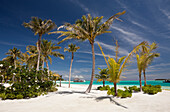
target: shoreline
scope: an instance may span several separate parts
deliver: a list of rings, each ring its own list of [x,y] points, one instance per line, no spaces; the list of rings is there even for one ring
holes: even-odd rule
[[[152,95],[144,94],[141,92],[137,93],[133,93],[132,97],[130,98],[120,98],[114,97],[110,95],[107,95],[107,91],[102,91],[96,90],[97,85],[93,85],[91,92],[86,94],[84,93],[88,86],[89,85],[71,85],[71,88],[68,88],[68,84],[62,84],[62,87],[57,87],[58,91],[50,93],[46,95],[37,97],[37,98],[26,99],[16,100],[6,100],[4,101],[0,100],[0,112],[31,112],[57,112],[55,111],[64,112],[95,112],[93,111],[103,112],[103,108],[106,111],[115,111],[119,112],[123,111],[130,112],[152,112],[150,111],[157,112],[167,112],[170,108],[169,103],[170,105],[170,91],[163,90],[163,91],[155,95]]]

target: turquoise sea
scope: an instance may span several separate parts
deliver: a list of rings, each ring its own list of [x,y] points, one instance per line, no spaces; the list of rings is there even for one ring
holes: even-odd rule
[[[162,89],[170,89],[170,83],[165,83],[162,81],[149,80],[148,82],[147,80],[147,84],[156,85],[161,85],[162,87]],[[122,87],[125,86],[131,86],[136,85],[134,86],[139,86],[139,81],[119,81],[121,82],[117,83],[117,85]],[[84,82],[71,82],[71,84],[78,84],[87,85],[91,82],[90,81],[86,81]],[[95,81],[94,80],[93,85],[104,85],[102,84],[104,83]],[[106,81],[105,85],[108,85],[113,86],[113,83]],[[63,81],[62,84],[68,84],[68,82]],[[144,81],[142,81],[142,85],[144,85]]]

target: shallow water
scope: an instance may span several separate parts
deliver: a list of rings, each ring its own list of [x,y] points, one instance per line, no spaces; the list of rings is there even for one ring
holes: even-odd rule
[[[163,81],[159,81],[151,80],[146,82],[148,83],[146,84],[157,85],[161,85],[162,87],[162,89],[170,89],[170,83],[164,83]],[[131,86],[136,85],[134,86],[139,86],[139,81],[119,81],[121,82],[117,83],[117,85],[122,86]],[[87,85],[91,82],[90,81],[86,81],[84,82],[71,82],[71,84],[78,84]],[[104,85],[102,84],[104,83],[95,81],[94,80],[93,85]],[[108,85],[113,86],[113,83],[106,81],[105,85]],[[68,84],[68,81],[62,81],[62,84]],[[142,81],[142,85],[144,85],[144,81]]]

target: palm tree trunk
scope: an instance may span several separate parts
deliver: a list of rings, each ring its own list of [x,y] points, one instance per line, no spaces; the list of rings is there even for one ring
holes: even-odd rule
[[[92,50],[93,62],[92,67],[92,71],[91,80],[89,85],[86,91],[84,92],[86,93],[90,93],[92,86],[94,78],[95,73],[94,75],[95,69],[95,58],[94,47],[94,43],[91,44]]]
[[[139,72],[139,77],[140,87],[140,91],[142,91],[142,87],[141,76],[141,72]]]
[[[118,83],[114,82],[114,86],[115,96],[117,96],[117,84]]]
[[[49,68],[47,59],[45,59],[47,69],[48,75],[48,81],[49,79]]]
[[[145,87],[147,84],[146,83],[146,79],[145,70],[143,70],[144,78],[145,84],[144,82]]]
[[[42,71],[44,68],[44,60],[43,58],[42,67]]]
[[[103,80],[103,87],[105,87],[105,80]]]
[[[74,53],[72,51],[72,57],[70,66],[69,79],[69,89],[70,87],[71,74],[72,64],[74,56]]]
[[[44,71],[43,73],[44,69],[44,60],[43,58],[42,69],[42,73],[43,71],[42,76],[42,80],[44,80]]]
[[[14,59],[14,66],[16,70],[16,65],[17,67],[16,63],[16,59]]]
[[[39,34],[39,39],[37,44],[38,54],[37,67],[37,71],[39,71],[40,58],[41,50],[41,40],[42,36],[43,35]]]

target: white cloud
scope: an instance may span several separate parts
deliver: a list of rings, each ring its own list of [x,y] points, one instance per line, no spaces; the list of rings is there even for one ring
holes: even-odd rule
[[[6,42],[2,42],[1,40],[0,44],[7,45],[18,46],[22,47],[26,47],[26,45],[21,44],[17,44]]]
[[[115,47],[111,45],[106,44],[102,42],[96,41],[97,42],[101,45],[101,47],[115,52]],[[130,53],[128,51],[120,47],[119,48],[119,53],[122,55],[126,55],[126,56]],[[95,44],[97,44],[96,42]]]
[[[73,75],[72,78],[81,78],[79,79],[85,78],[81,75]]]
[[[112,25],[111,28],[112,29],[116,30],[120,32],[121,32],[121,34],[118,36],[121,36],[121,38],[122,38],[134,46],[135,45],[136,45],[142,42],[144,39],[140,36],[136,34],[125,30],[119,27],[116,27]],[[122,36],[120,35],[122,34]],[[126,29],[127,29],[127,28],[126,27]]]
[[[91,63],[91,61],[83,60],[76,60],[76,62],[83,63]]]
[[[160,9],[163,14],[166,15],[169,20],[170,18],[170,12],[162,9]]]

